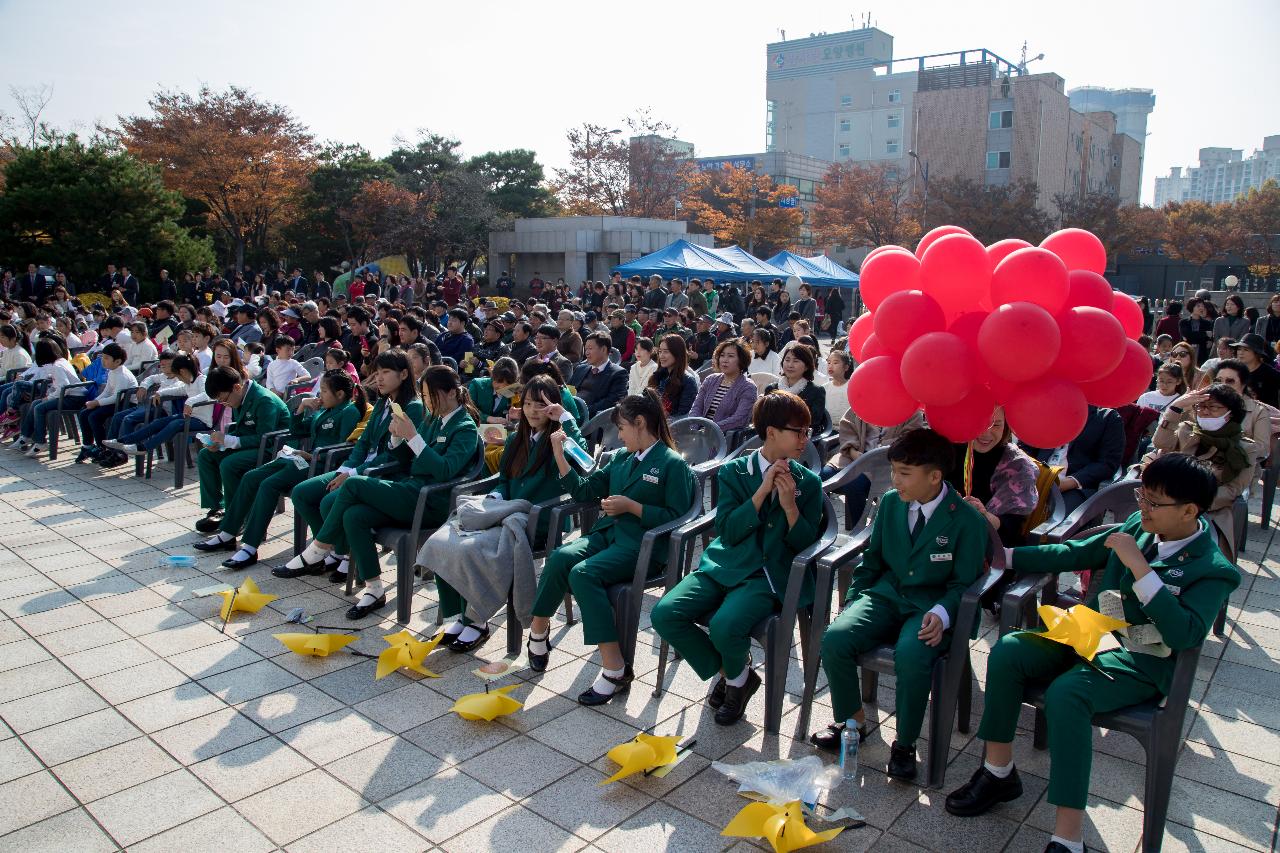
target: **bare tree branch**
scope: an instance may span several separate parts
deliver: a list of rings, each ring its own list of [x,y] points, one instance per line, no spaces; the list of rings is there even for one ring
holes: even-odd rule
[[[29,146],[34,147],[37,135],[41,128],[40,116],[51,101],[54,91],[54,85],[42,83],[37,86],[28,86],[20,87],[12,84],[9,90],[11,96],[16,103],[29,132]]]

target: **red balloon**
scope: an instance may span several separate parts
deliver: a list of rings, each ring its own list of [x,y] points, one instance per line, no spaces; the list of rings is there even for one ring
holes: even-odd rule
[[[927,247],[920,261],[920,276],[921,288],[939,302],[948,318],[953,318],[964,312],[976,308],[980,300],[989,295],[991,273],[985,247],[969,234],[952,233],[940,237]]]
[[[859,287],[863,301],[869,310],[876,311],[885,298],[897,291],[918,289],[919,283],[919,260],[907,250],[894,251],[891,249],[877,254],[868,261],[864,262],[861,268]]]
[[[906,390],[901,381],[899,359],[885,356],[872,358],[858,365],[847,385],[849,403],[854,412],[865,421],[876,426],[887,427],[899,425],[918,409],[918,403]]]
[[[1127,337],[1133,341],[1143,335],[1144,321],[1142,310],[1134,299],[1126,294],[1115,292],[1111,311],[1121,324]]]
[[[1002,404],[1008,401],[1014,394],[1021,387],[1019,383],[1006,380],[992,373],[990,373],[986,384],[997,401]]]
[[[873,319],[872,314],[868,312],[861,315],[854,321],[848,332],[848,351],[855,361],[862,361],[862,349],[867,338],[873,331]]]
[[[877,357],[893,355],[895,354],[887,347],[883,343],[874,333],[868,335],[863,344],[859,363],[867,361]]]
[[[973,383],[973,350],[958,336],[945,332],[931,332],[921,337],[908,347],[901,360],[901,377],[905,388],[917,400],[926,405],[948,406],[958,402],[968,395]]]
[[[1061,343],[1058,325],[1054,318],[1040,306],[1027,302],[1014,302],[998,308],[989,315],[979,330],[978,350],[986,364],[996,376],[1012,382],[1026,382],[1042,375],[1053,365],[1059,354]]]
[[[888,296],[874,313],[874,332],[879,341],[893,353],[901,354],[918,338],[930,332],[941,331],[946,327],[943,310],[933,298],[919,290],[909,290],[894,293]]]
[[[947,331],[959,337],[969,345],[973,351],[977,353],[977,345],[979,330],[990,312],[980,311],[963,313],[949,324]]]
[[[911,253],[909,249],[895,244],[886,244],[874,248],[863,258],[861,263],[864,264],[873,257],[883,252],[895,250],[904,251]]]
[[[919,258],[923,259],[924,254],[929,247],[936,241],[945,236],[956,234],[967,235],[971,236],[970,232],[961,227],[953,225],[943,225],[934,228],[922,237],[917,246],[914,254]]]
[[[958,402],[948,406],[926,405],[924,410],[926,419],[930,427],[951,441],[959,443],[970,441],[985,431],[991,424],[997,402],[993,394],[986,387],[980,385],[973,387],[968,395]]]
[[[1061,339],[1061,347],[1054,373],[1077,382],[1092,381],[1104,377],[1117,367],[1123,355],[1126,341],[1124,330],[1119,321],[1104,309],[1088,306],[1069,309],[1057,318]]]
[[[1080,388],[1089,403],[1102,407],[1113,408],[1132,403],[1147,389],[1152,378],[1154,367],[1150,354],[1137,341],[1127,340],[1119,363],[1115,369],[1102,378],[1095,381],[1080,383]]]
[[[1067,228],[1055,232],[1044,239],[1040,246],[1060,257],[1069,270],[1086,270],[1100,275],[1105,272],[1107,263],[1105,248],[1099,238],[1089,231],[1076,228]]]
[[[1018,238],[1011,238],[996,242],[987,247],[986,251],[988,256],[990,268],[994,272],[995,267],[1006,257],[1013,252],[1023,248],[1031,248],[1032,244]]]
[[[1067,444],[1078,436],[1086,422],[1088,407],[1085,395],[1076,384],[1062,379],[1051,378],[1022,385],[1005,404],[1005,414],[1010,427],[1019,440],[1037,448],[1048,449]]]
[[[1044,249],[1032,247],[1014,251],[998,264],[992,275],[990,287],[991,304],[998,306],[1017,301],[1030,302],[1041,306],[1051,314],[1057,313],[1066,302],[1069,292],[1068,271],[1059,257]]]
[[[1063,310],[1087,305],[1111,312],[1114,300],[1114,293],[1109,282],[1099,274],[1084,270],[1071,270],[1068,275],[1069,293]]]

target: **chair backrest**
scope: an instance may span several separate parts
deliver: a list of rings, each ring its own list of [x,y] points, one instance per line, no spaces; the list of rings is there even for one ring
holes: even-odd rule
[[[727,440],[718,425],[706,418],[686,417],[672,421],[670,425],[672,435],[681,454],[687,463],[697,471],[705,470],[719,464],[727,455]]]
[[[443,365],[447,366],[456,371],[458,370],[458,365],[456,360],[451,357],[442,356],[441,361]]]
[[[1114,522],[1118,523],[1122,522],[1138,509],[1135,491],[1141,480],[1133,479],[1125,479],[1104,486],[1067,516],[1061,525],[1052,531],[1050,539],[1057,542],[1076,537],[1079,531],[1097,526],[1103,522],[1109,513]]]
[[[697,375],[700,381],[703,380],[712,373],[715,372],[715,365],[712,363],[707,363],[697,370]]]
[[[597,456],[603,451],[613,449],[622,446],[617,427],[611,419],[615,408],[611,407],[598,413],[579,428],[588,443],[587,451]]]
[[[615,364],[620,364],[621,360],[621,352],[615,347],[611,347],[609,357],[610,361]]]
[[[822,453],[811,439],[806,444],[801,456],[797,461],[804,467],[819,474],[823,466]],[[763,443],[762,439],[757,435],[752,435],[727,456],[725,460],[739,458],[759,449]]]
[[[865,452],[840,473],[839,480],[846,484],[859,475],[865,475],[870,481],[868,499],[862,517],[868,526],[873,521],[884,494],[893,488],[891,476],[891,465],[888,458],[889,447],[881,447]],[[858,520],[852,523],[857,526]]]
[[[774,374],[766,372],[751,373],[748,377],[756,386],[759,392],[763,393],[768,385],[779,382],[779,377]]]
[[[302,363],[303,368],[307,370],[310,376],[314,378],[320,375],[324,372],[324,359],[321,357],[311,357]]]

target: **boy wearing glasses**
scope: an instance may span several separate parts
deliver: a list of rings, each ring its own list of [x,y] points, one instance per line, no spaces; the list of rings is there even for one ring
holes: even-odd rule
[[[759,450],[725,463],[718,471],[719,493],[715,522],[717,537],[705,550],[698,567],[664,595],[652,610],[651,621],[656,631],[675,648],[704,681],[719,676],[708,699],[716,724],[731,725],[739,720],[762,681],[750,665],[750,631],[761,620],[778,609],[785,596],[793,558],[819,538],[823,488],[817,475],[796,462],[803,452],[810,435],[810,410],[801,398],[779,390],[762,396],[754,405],[751,419],[763,444]],[[813,601],[813,577],[805,576],[799,604],[804,607]],[[700,618],[710,627],[706,631],[694,621]]]
[[[1001,637],[988,661],[985,706],[978,736],[986,741],[985,761],[969,781],[946,798],[946,809],[961,817],[979,816],[998,804],[1019,798],[1023,789],[1013,762],[1012,744],[1027,681],[1050,682],[1045,698],[1051,765],[1048,800],[1057,807],[1056,828],[1045,853],[1083,853],[1082,822],[1091,768],[1092,716],[1167,695],[1175,665],[1173,652],[1200,646],[1221,607],[1240,582],[1239,571],[1220,551],[1202,515],[1212,504],[1219,484],[1207,464],[1185,453],[1165,453],[1145,467],[1137,494],[1139,509],[1116,530],[1059,544],[1009,549],[1007,563],[1017,573],[1088,571],[1102,573],[1085,605],[1124,620],[1130,626],[1116,633],[1121,647],[1098,653],[1089,667],[1070,647],[1016,632]]]
[[[948,440],[933,430],[918,429],[902,434],[888,449],[894,488],[882,497],[863,560],[854,572],[843,612],[829,625],[822,640],[822,664],[828,678],[836,723],[810,737],[813,744],[825,750],[838,753],[841,734],[848,725],[857,726],[861,740],[866,740],[865,715],[861,699],[856,657],[888,642],[895,645],[897,739],[892,743],[887,774],[905,782],[917,776],[916,743],[924,720],[934,661],[950,647],[948,633],[957,616],[961,596],[984,568],[989,534],[987,520],[945,482],[956,453]]]

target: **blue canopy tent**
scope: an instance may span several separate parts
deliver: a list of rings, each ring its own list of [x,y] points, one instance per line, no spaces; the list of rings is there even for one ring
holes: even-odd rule
[[[718,250],[696,245],[681,239],[657,251],[615,267],[613,271],[628,277],[632,275],[648,276],[656,274],[666,278],[712,277],[717,281],[744,282],[787,276],[785,272],[756,259],[736,247]]]
[[[781,269],[790,275],[797,276],[810,285],[826,287],[839,286],[851,286],[847,280],[833,275],[823,268],[802,257],[788,251],[784,251],[768,259],[768,263]]]
[[[857,288],[859,283],[859,276],[855,273],[836,263],[823,254],[801,259],[816,267],[834,280],[837,286]]]

